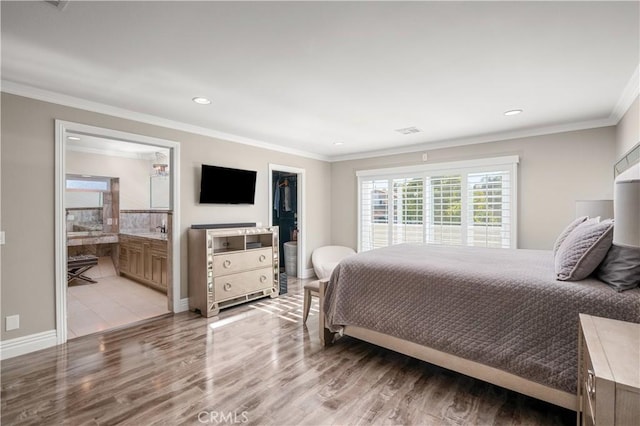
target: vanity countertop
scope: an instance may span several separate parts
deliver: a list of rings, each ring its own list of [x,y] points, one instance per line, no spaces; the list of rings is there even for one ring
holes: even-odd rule
[[[81,231],[79,232],[67,232],[67,246],[76,246],[100,244],[118,243],[118,233],[106,233],[99,231]]]
[[[167,241],[167,235],[166,233],[154,232],[145,232],[125,231],[121,231],[120,234],[136,237],[145,238],[163,241]]]

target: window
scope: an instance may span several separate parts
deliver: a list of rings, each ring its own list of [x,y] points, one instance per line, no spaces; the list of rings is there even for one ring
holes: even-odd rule
[[[359,184],[359,250],[364,251],[399,243],[412,242],[424,242],[434,244],[479,246],[508,248],[516,246],[516,185],[518,156],[390,169],[361,171],[357,173]]]
[[[110,191],[110,179],[102,177],[89,177],[74,175],[67,175],[66,180],[65,207],[70,208],[95,208],[103,206],[103,193]]]

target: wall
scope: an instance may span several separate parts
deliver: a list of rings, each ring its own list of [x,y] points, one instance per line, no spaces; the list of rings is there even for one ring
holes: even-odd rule
[[[640,96],[633,103],[627,111],[616,127],[616,159],[620,159],[625,154],[640,141]]]
[[[462,160],[517,154],[520,158],[519,171],[518,242],[519,248],[540,249],[550,249],[557,236],[575,214],[575,201],[581,199],[612,199],[613,169],[615,154],[615,127],[602,128],[450,148],[428,151],[429,163]],[[423,152],[337,162],[332,163],[331,204],[332,243],[357,248],[357,187],[356,170],[362,170],[420,164]]]
[[[187,228],[194,223],[260,222],[266,225],[268,220],[268,163],[274,163],[306,169],[307,187],[307,243],[305,256],[310,269],[310,254],[314,248],[330,243],[330,163],[296,156],[119,118],[2,93],[1,202],[2,229],[6,231],[6,245],[2,246],[1,282],[1,304],[2,316],[20,314],[20,329],[6,332],[2,326],[1,340],[5,340],[54,329],[55,325],[54,228],[55,167],[54,156],[54,133],[55,119],[59,119],[176,141],[181,144],[181,224],[175,235],[181,242],[181,297],[187,297]],[[202,206],[197,203],[200,163],[258,170],[256,202],[254,206]],[[34,261],[37,262],[37,277],[25,278],[24,273],[33,269]]]
[[[131,210],[150,209],[150,186],[151,162],[147,160],[104,155],[67,150],[66,155],[66,172],[70,174],[84,174],[107,177],[115,177],[120,178],[120,209]]]

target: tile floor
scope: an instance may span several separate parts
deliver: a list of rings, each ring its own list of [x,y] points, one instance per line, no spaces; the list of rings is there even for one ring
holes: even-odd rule
[[[98,283],[88,283],[78,280],[74,280],[69,284],[67,293],[68,333],[69,339],[122,326],[131,323],[169,313],[166,295],[133,281],[117,275],[111,257],[100,257],[97,265],[84,274],[89,277],[95,279]]]

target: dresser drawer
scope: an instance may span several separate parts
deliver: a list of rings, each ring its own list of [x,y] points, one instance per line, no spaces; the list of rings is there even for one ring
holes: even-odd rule
[[[583,420],[582,424],[586,426],[594,426],[596,417],[595,408],[596,408],[595,393],[596,379],[593,370],[593,366],[588,352],[583,342],[583,377],[581,377],[582,395],[583,400],[582,404],[583,410]]]
[[[248,269],[255,269],[273,265],[272,264],[272,249],[269,248],[255,250],[245,251],[237,253],[222,254],[214,256],[214,270],[216,275],[224,275],[231,274],[247,270]]]
[[[216,302],[244,295],[256,291],[272,287],[273,285],[273,270],[270,266],[266,268],[258,269],[219,277],[214,279],[215,297]]]

